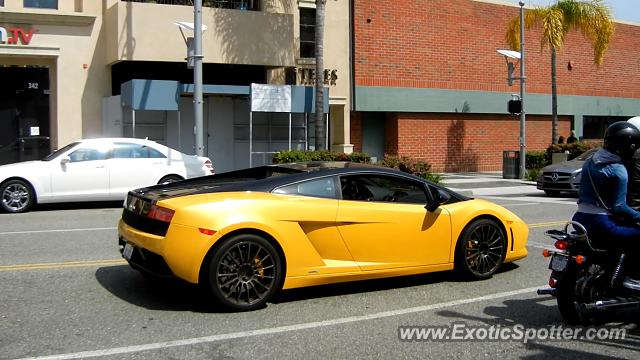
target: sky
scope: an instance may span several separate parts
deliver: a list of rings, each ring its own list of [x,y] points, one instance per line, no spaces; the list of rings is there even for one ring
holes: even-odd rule
[[[604,3],[611,7],[614,19],[632,22],[640,24],[640,0],[604,0]],[[545,6],[556,1],[552,0],[524,0],[525,8],[529,6]],[[517,4],[520,0],[505,0]]]

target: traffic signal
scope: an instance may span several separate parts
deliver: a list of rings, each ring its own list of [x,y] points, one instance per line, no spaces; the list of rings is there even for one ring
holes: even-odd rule
[[[508,112],[512,114],[520,114],[522,111],[522,103],[521,99],[517,98],[519,99],[512,99],[508,101]]]

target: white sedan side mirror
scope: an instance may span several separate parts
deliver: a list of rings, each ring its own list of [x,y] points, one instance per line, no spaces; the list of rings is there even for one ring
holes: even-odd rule
[[[63,157],[60,161],[60,164],[63,166],[71,162],[71,160],[69,156],[67,156]]]

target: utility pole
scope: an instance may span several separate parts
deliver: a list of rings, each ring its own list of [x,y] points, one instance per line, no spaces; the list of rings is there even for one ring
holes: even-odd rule
[[[524,25],[524,1],[519,1],[520,11],[520,98],[521,102],[520,125],[520,137],[519,141],[520,149],[520,159],[519,173],[521,179],[526,179],[526,139],[525,122],[526,118],[525,113],[525,54]]]
[[[196,155],[200,156],[204,156],[204,143],[203,120],[203,96],[202,73],[202,62],[203,58],[202,49],[202,0],[194,0],[194,40],[195,44],[194,65],[194,93],[193,97],[194,107],[194,121],[195,147]]]

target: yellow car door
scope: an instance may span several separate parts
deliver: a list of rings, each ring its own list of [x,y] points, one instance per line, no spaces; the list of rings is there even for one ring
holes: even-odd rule
[[[411,179],[398,176],[373,174],[369,175],[346,175],[341,177],[340,184],[342,190],[338,208],[337,227],[354,259],[363,271],[442,264],[448,263],[451,247],[451,224],[448,211],[440,208],[430,213],[425,207],[428,198],[422,183]]]
[[[306,274],[330,274],[360,271],[360,269],[348,250],[335,224],[338,207],[337,191],[334,176],[328,176],[321,178],[304,181],[280,187],[274,190],[273,194],[298,195],[290,197],[284,202],[286,206],[281,209],[276,209],[280,219],[287,221],[296,221],[311,246],[318,256],[319,263],[309,268],[305,268]],[[292,257],[289,261],[290,268],[303,268],[293,265],[297,261],[309,262],[312,258],[299,259]]]

